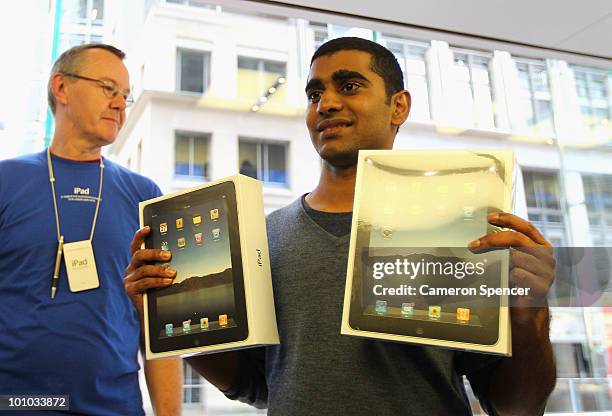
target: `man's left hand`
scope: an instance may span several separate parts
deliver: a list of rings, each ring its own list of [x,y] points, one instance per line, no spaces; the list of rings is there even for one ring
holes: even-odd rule
[[[490,233],[470,243],[468,247],[473,251],[478,252],[487,251],[498,248],[510,248],[510,262],[509,285],[513,287],[518,287],[528,289],[528,295],[514,297],[511,301],[511,315],[514,323],[526,322],[538,315],[538,311],[547,306],[547,298],[548,292],[554,280],[556,262],[552,254],[552,244],[544,238],[537,228],[529,222],[512,214],[501,212],[489,214],[487,218],[489,223],[510,230]]]

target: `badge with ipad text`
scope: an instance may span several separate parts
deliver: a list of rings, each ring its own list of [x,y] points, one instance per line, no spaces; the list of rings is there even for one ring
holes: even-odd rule
[[[71,292],[78,292],[86,290],[98,288],[99,282],[91,240],[84,240],[71,243],[66,243],[63,247],[64,257],[70,289]]]

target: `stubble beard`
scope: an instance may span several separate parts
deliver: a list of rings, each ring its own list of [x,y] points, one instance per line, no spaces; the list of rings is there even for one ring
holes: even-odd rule
[[[349,148],[347,149],[331,149],[328,151],[318,149],[319,156],[329,165],[334,168],[340,169],[344,169],[352,167],[356,165],[358,160],[358,156],[359,148]]]

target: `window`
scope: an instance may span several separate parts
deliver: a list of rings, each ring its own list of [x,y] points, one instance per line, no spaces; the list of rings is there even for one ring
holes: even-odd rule
[[[314,49],[317,49],[324,43],[329,39],[328,27],[327,24],[320,23],[314,22],[310,22],[310,26],[313,31],[314,35]]]
[[[202,393],[203,387],[203,379],[199,375],[187,362],[183,360],[184,388],[184,394],[183,403],[199,403],[203,401]]]
[[[606,376],[606,369],[605,364],[602,373],[595,372],[595,362],[606,363],[605,348],[596,348],[590,347],[585,343],[553,343],[554,354],[556,359],[558,381],[554,391],[547,402],[546,411],[553,413],[562,413],[573,412],[573,414],[585,414],[593,412],[609,411],[612,407],[612,402],[609,390],[609,382]]]
[[[612,245],[612,175],[583,175],[583,182],[585,197],[591,234],[594,246],[608,246]]]
[[[409,90],[412,100],[411,116],[417,119],[426,120],[430,119],[430,109],[429,102],[427,72],[425,60],[425,54],[428,48],[427,44],[414,42],[397,38],[389,38],[387,41],[387,47],[396,57],[404,75],[405,88]]]
[[[175,175],[179,176],[203,178],[209,178],[209,148],[210,134],[179,132],[175,132]]]
[[[521,107],[523,122],[526,130],[534,134],[541,135],[550,136],[554,134],[552,99],[549,83],[547,68],[544,61],[536,61],[517,59],[516,64],[518,72],[520,85]]]
[[[214,9],[216,7],[204,1],[192,0],[166,0],[167,3],[180,4],[188,6],[190,6],[202,8]]]
[[[474,125],[479,127],[494,128],[494,115],[489,73],[489,63],[491,56],[490,54],[461,50],[457,49],[453,49],[454,57],[454,70],[459,104],[456,110],[464,113],[465,120],[469,120]]]
[[[208,88],[209,80],[210,54],[207,52],[183,49],[177,49],[177,90],[183,92],[203,93]]]
[[[590,361],[587,353],[589,348],[585,349],[583,345],[578,343],[554,343],[553,347],[557,361],[557,377],[593,377]]]
[[[584,124],[590,129],[606,127],[611,117],[610,110],[610,97],[608,89],[608,75],[606,71],[593,68],[589,68],[573,67],[575,76],[576,86],[580,109]]]
[[[240,173],[260,180],[271,184],[288,185],[287,164],[287,154],[288,144],[276,142],[267,142],[244,138],[239,139],[239,163]]]
[[[65,0],[63,4],[63,14],[70,20],[76,21],[80,24],[85,24],[102,25],[104,18],[104,0]]]
[[[275,103],[283,104],[285,99],[285,90],[283,86],[286,80],[286,63],[284,62],[255,58],[238,56],[238,87],[237,89],[239,97],[249,101],[260,106],[270,102]]]
[[[554,246],[566,246],[565,242],[564,219],[561,206],[561,195],[558,174],[553,172],[524,171],[523,174],[529,219]]]

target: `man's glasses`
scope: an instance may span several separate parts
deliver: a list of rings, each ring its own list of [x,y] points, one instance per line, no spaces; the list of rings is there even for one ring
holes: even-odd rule
[[[116,98],[120,93],[125,100],[126,106],[130,106],[134,101],[131,92],[128,90],[121,91],[118,87],[113,81],[100,79],[95,79],[72,73],[63,73],[64,76],[68,76],[74,78],[84,80],[98,83],[107,98],[112,99]]]

